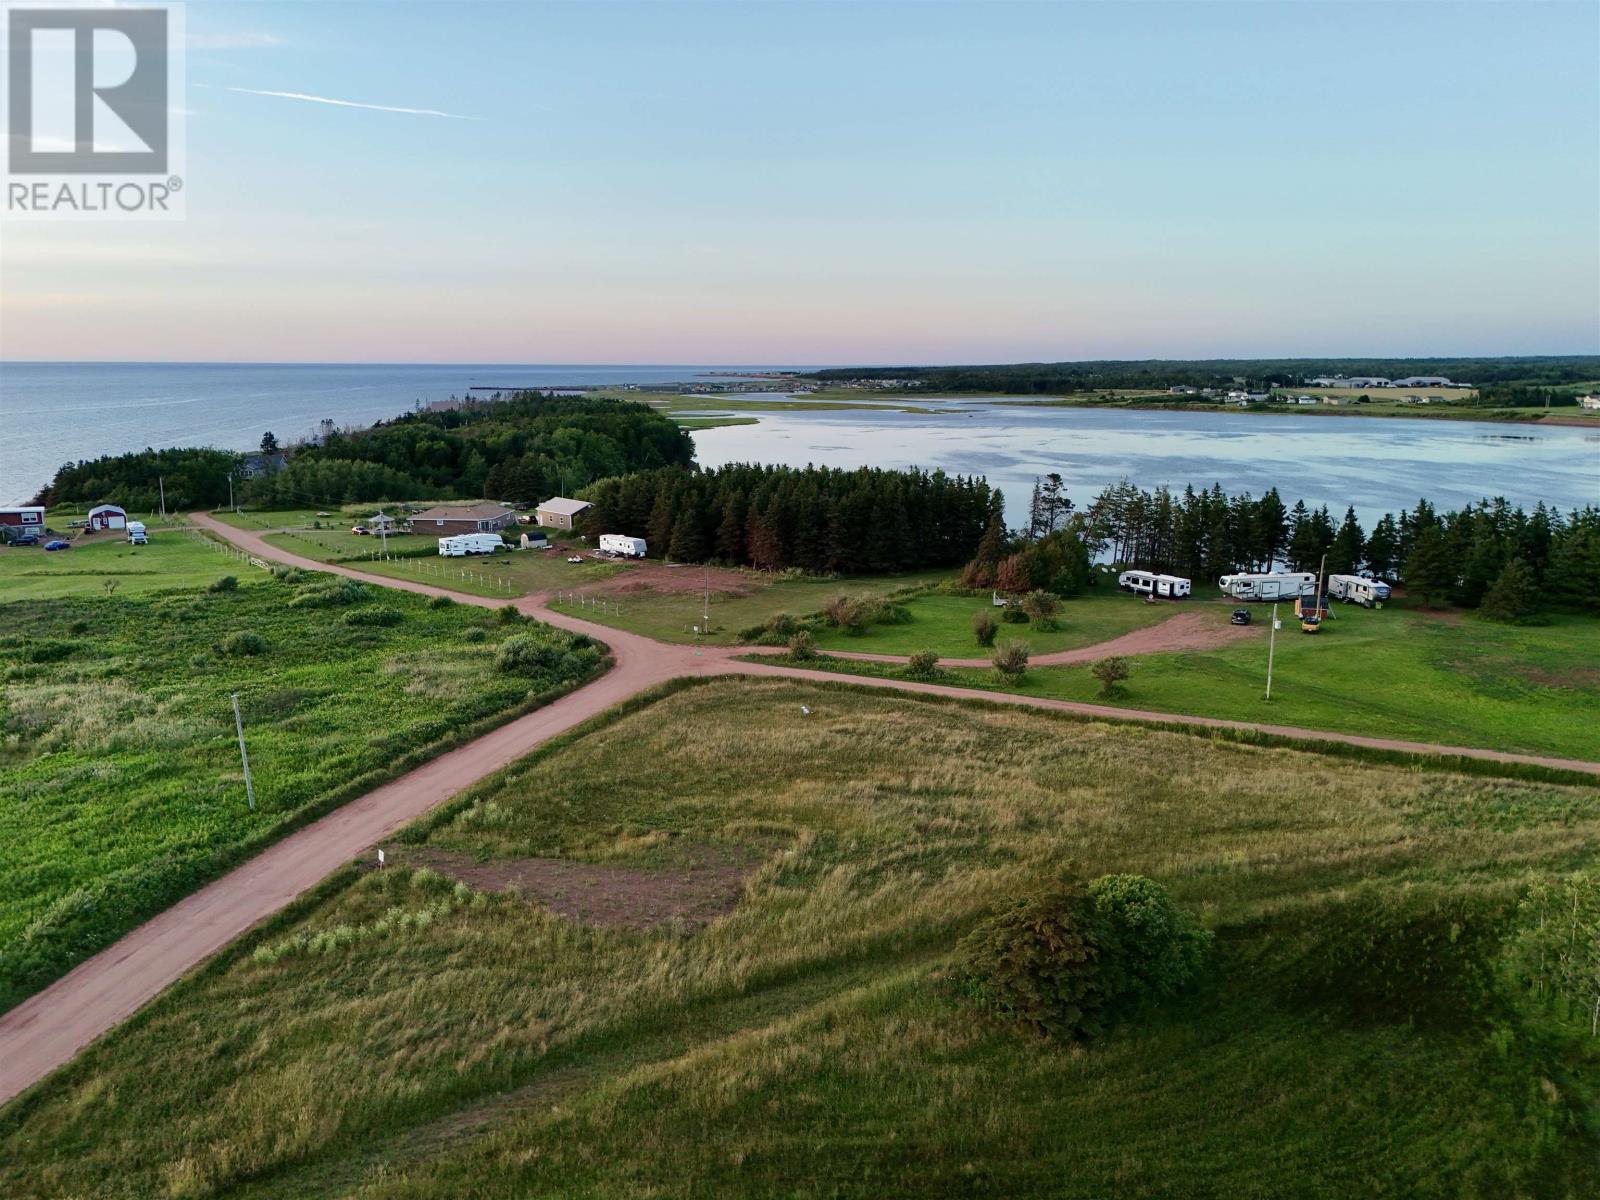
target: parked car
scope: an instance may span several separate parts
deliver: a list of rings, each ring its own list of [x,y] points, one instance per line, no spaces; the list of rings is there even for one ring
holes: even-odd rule
[[[57,551],[70,549],[70,543],[62,539],[53,539],[45,543],[44,548],[45,551]]]
[[[358,524],[351,528],[351,533],[357,535],[368,536],[371,532],[367,526]]]
[[[28,532],[19,535],[12,539],[10,543],[11,546],[34,546],[38,544],[39,538],[36,533]]]
[[[1252,615],[1250,610],[1243,608],[1239,608],[1232,611],[1229,622],[1233,625],[1248,625],[1252,623]]]

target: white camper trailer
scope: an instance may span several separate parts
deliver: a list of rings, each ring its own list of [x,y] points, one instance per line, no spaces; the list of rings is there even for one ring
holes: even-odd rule
[[[1133,593],[1175,599],[1189,596],[1192,590],[1191,579],[1139,570],[1121,572],[1118,577],[1118,586]]]
[[[136,545],[144,545],[148,543],[147,529],[144,523],[137,521],[129,521],[126,527],[129,543]]]
[[[1389,599],[1391,592],[1389,585],[1380,580],[1364,578],[1356,575],[1336,574],[1328,577],[1328,593],[1331,598],[1342,600],[1348,603],[1358,603],[1370,608]]]
[[[438,552],[440,556],[454,557],[491,554],[503,548],[504,542],[498,533],[471,533],[438,538]]]
[[[1289,600],[1314,594],[1316,590],[1316,576],[1309,572],[1287,572],[1283,573],[1245,574],[1224,575],[1218,580],[1222,591],[1234,599],[1266,601]]]
[[[600,534],[598,547],[603,553],[635,558],[644,558],[647,552],[647,544],[645,539],[615,534]]]

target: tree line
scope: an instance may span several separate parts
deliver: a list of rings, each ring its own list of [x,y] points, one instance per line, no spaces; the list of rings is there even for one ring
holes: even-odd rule
[[[331,433],[322,445],[300,448],[285,471],[253,479],[245,490],[248,501],[265,506],[300,503],[470,496],[489,496],[527,505],[577,491],[594,480],[633,471],[690,464],[693,458],[693,439],[672,420],[644,404],[593,397],[524,392],[461,402],[458,407],[409,413],[360,431]]]
[[[321,445],[293,446],[285,469],[244,479],[244,455],[214,448],[151,449],[65,464],[33,501],[39,504],[112,502],[140,512],[157,508],[164,485],[168,510],[227,504],[231,476],[237,501],[267,508],[387,500],[485,496],[530,504],[564,492],[570,494],[596,479],[644,469],[688,465],[693,459],[693,440],[674,421],[646,405],[600,398],[527,392],[463,402],[456,408],[410,412],[360,431],[332,431]],[[276,437],[263,436],[262,452],[277,450]]]
[[[833,368],[812,373],[809,377],[824,383],[853,379],[911,379],[930,391],[981,392],[1006,395],[1061,394],[1118,389],[1156,389],[1170,386],[1227,387],[1240,383],[1253,388],[1303,382],[1315,376],[1340,374],[1350,377],[1444,376],[1478,385],[1521,383],[1539,387],[1578,383],[1600,377],[1600,356],[1538,356],[1530,357],[1369,359],[1105,360],[1072,362],[870,368]]]
[[[1564,514],[1541,503],[1530,512],[1495,497],[1442,513],[1425,499],[1409,510],[1384,514],[1368,531],[1350,508],[1337,520],[1326,506],[1311,508],[1301,500],[1288,507],[1275,488],[1260,497],[1225,494],[1219,485],[1198,492],[1191,486],[1175,497],[1168,489],[1143,490],[1125,481],[1104,489],[1082,513],[1072,513],[1067,526],[1092,558],[1105,557],[1120,565],[1209,580],[1230,572],[1271,570],[1317,571],[1325,560],[1328,574],[1350,574],[1366,568],[1379,577],[1402,582],[1426,601],[1443,600],[1466,607],[1479,607],[1508,569],[1521,593],[1579,607],[1600,604],[1600,508],[1590,506]]]
[[[918,470],[856,469],[735,464],[708,470],[656,469],[599,481],[582,494],[591,503],[581,521],[587,534],[616,533],[645,538],[652,552],[679,562],[717,562],[766,570],[796,569],[817,573],[878,573],[957,565],[969,559],[987,524],[999,519],[1001,496],[980,478]]]

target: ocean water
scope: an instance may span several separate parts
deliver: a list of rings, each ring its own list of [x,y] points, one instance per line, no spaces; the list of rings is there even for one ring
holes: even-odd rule
[[[343,424],[366,424],[396,415],[415,405],[467,394],[469,387],[547,387],[688,381],[709,372],[785,369],[762,366],[636,366],[581,364],[85,364],[0,362],[0,503],[20,503],[35,494],[63,463],[152,447],[200,445],[239,450],[254,449],[268,429],[285,443],[310,434],[324,418]]]
[[[1539,500],[1564,510],[1600,503],[1600,427],[1536,426],[1510,423],[1324,415],[1120,410],[1016,405],[999,398],[916,401],[926,414],[875,410],[791,410],[760,413],[760,423],[697,431],[697,461],[706,466],[749,461],[838,466],[920,466],[983,476],[1006,493],[1009,523],[1021,523],[1034,478],[1052,470],[1064,476],[1070,497],[1081,507],[1106,485],[1126,478],[1145,488],[1221,485],[1230,494],[1278,488],[1289,505],[1298,498],[1340,514],[1351,505],[1367,527],[1385,512],[1414,506],[1421,497],[1444,509],[1499,495],[1528,509]],[[722,411],[708,398],[705,414]]]
[[[1353,505],[1365,523],[1426,498],[1440,507],[1456,507],[1484,496],[1502,496],[1527,508],[1539,501],[1564,509],[1600,503],[1600,428],[1321,415],[1153,411],[1021,406],[996,397],[916,402],[930,413],[896,412],[890,399],[861,410],[759,410],[760,397],[751,397],[759,423],[696,431],[697,460],[708,466],[738,461],[842,466],[920,466],[983,476],[1006,492],[1010,521],[1019,522],[1034,478],[1050,470],[1062,473],[1077,504],[1123,477],[1148,488],[1221,485],[1231,493],[1277,487],[1286,498],[1341,511]],[[310,433],[323,418],[360,425],[477,387],[591,385],[685,381],[711,373],[784,369],[764,366],[0,364],[0,503],[18,503],[35,493],[63,462],[152,446],[205,445],[250,450],[269,429],[286,442]],[[706,397],[704,412],[719,413],[716,397]]]

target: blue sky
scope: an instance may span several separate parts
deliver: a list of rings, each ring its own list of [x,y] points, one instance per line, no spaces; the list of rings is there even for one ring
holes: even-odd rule
[[[10,225],[0,249],[0,352],[9,358],[297,361],[917,362],[1162,356],[1563,353],[1600,351],[1600,4],[1484,3],[431,4],[401,3],[189,4],[187,220],[180,224]],[[459,117],[337,106],[259,92],[292,93]]]

